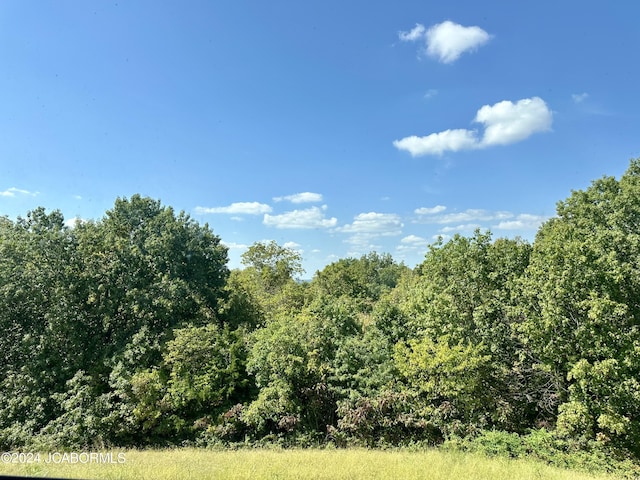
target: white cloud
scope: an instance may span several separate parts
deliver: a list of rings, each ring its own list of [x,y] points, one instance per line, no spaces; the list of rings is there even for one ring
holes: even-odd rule
[[[426,33],[427,49],[427,54],[438,59],[441,63],[451,63],[457,60],[463,53],[475,50],[489,41],[491,37],[488,33],[478,26],[465,27],[450,21],[446,21],[431,27]]]
[[[512,218],[513,214],[509,212],[505,211],[492,212],[481,209],[467,209],[466,211],[462,212],[448,214],[440,216],[434,221],[441,224],[465,222],[483,221],[502,220]]]
[[[302,229],[325,228],[334,227],[337,223],[337,219],[333,217],[331,218],[326,218],[323,212],[325,208],[312,207],[312,208],[301,210],[295,210],[278,215],[273,215],[265,214],[263,220],[263,224],[283,229]]]
[[[412,221],[416,223],[443,224],[459,223],[457,224],[465,224],[490,221],[504,221],[514,217],[513,213],[506,211],[490,211],[482,209],[468,209],[461,212],[454,212],[440,215],[436,214],[421,217]]]
[[[449,233],[463,231],[472,231],[476,229],[481,228],[481,225],[471,223],[473,224],[460,224],[462,225],[443,227],[440,231],[440,232],[445,233]]]
[[[75,228],[76,224],[85,222],[86,220],[83,219],[79,217],[75,217],[65,220],[64,225],[69,228]]]
[[[393,145],[398,149],[408,151],[412,156],[433,155],[441,155],[446,151],[453,151],[477,149],[497,145],[506,145],[523,140],[535,133],[549,131],[552,123],[552,113],[542,99],[538,97],[519,100],[515,103],[506,100],[492,105],[485,105],[478,110],[474,122],[482,124],[485,128],[483,136],[479,139],[476,131],[464,129],[448,130],[421,137],[413,136],[394,141]]]
[[[502,101],[492,106],[486,105],[479,110],[474,121],[485,125],[485,130],[481,145],[485,146],[510,144],[523,140],[535,133],[550,130],[552,121],[552,113],[542,99],[538,97],[523,99],[514,104],[509,101]]]
[[[378,236],[399,235],[403,226],[400,217],[396,214],[390,214],[371,212],[356,215],[352,224],[348,224],[338,228],[337,231],[348,233],[353,233],[373,235]]]
[[[396,246],[396,251],[401,254],[414,254],[420,252],[426,252],[429,242],[428,240],[422,237],[414,235],[410,235],[405,237],[400,240],[400,245]]]
[[[221,241],[222,244],[231,250],[243,250],[248,248],[248,245],[234,242],[231,242]]]
[[[413,223],[424,223],[446,225],[439,231],[443,233],[448,233],[465,230],[466,231],[478,228],[484,228],[481,222],[494,222],[490,229],[509,230],[537,230],[549,217],[524,213],[516,215],[508,211],[490,211],[482,209],[468,209],[461,212],[457,212],[439,215],[436,214],[416,219]],[[417,213],[423,209],[415,209]],[[455,227],[449,224],[457,224]]]
[[[400,31],[398,34],[400,40],[408,42],[413,41],[424,41],[426,47],[425,51],[427,55],[434,58],[443,63],[453,63],[464,53],[476,50],[490,40],[491,35],[478,26],[474,26],[466,27],[448,20],[434,25],[427,29],[422,24],[418,24],[410,31]]]
[[[440,155],[446,151],[454,151],[474,149],[478,146],[477,132],[464,129],[455,129],[431,134],[423,137],[413,136],[406,137],[400,140],[396,140],[392,143],[397,149],[407,151],[413,156],[434,155]]]
[[[272,208],[268,205],[257,202],[239,202],[223,207],[203,207],[199,206],[194,209],[197,214],[245,214],[256,215],[271,212]]]
[[[31,196],[36,196],[40,193],[38,192],[32,192],[24,189],[20,189],[15,187],[12,187],[8,189],[0,192],[0,196],[7,197],[14,197],[17,195],[15,194]]]
[[[424,94],[424,98],[427,99],[429,99],[437,95],[438,94],[438,90],[436,89],[430,89]]]
[[[355,216],[353,223],[345,225],[336,229],[336,231],[353,234],[344,242],[352,245],[358,249],[348,253],[352,256],[368,251],[380,250],[382,246],[372,243],[373,239],[385,236],[401,235],[403,225],[399,215],[373,212],[367,213],[361,213]]]
[[[427,240],[422,237],[418,236],[412,234],[401,239],[400,242],[404,244],[426,244]]]
[[[503,221],[493,227],[493,228],[505,230],[537,230],[543,222],[544,223],[550,217],[528,214],[519,214],[515,220],[507,221]]]
[[[294,249],[301,247],[301,245],[295,242],[291,241],[284,243],[283,247],[285,248]]]
[[[579,94],[572,94],[572,100],[576,103],[580,103],[582,102],[589,96],[588,93],[583,93]]]
[[[78,195],[73,195],[73,198],[76,200],[82,200],[82,196]]]
[[[440,213],[446,210],[446,206],[438,205],[434,207],[423,207],[415,209],[414,212],[415,213],[419,215],[431,215]]]
[[[285,201],[289,201],[296,204],[303,203],[310,203],[321,202],[323,199],[323,195],[318,193],[306,192],[299,193],[280,197],[275,197],[272,199],[276,202]]]
[[[233,216],[229,218],[231,219],[229,220],[238,221],[244,221],[244,218],[243,217]]]
[[[401,31],[398,34],[400,41],[415,41],[425,37],[427,29],[421,24],[416,24],[416,26],[411,30],[407,32]]]

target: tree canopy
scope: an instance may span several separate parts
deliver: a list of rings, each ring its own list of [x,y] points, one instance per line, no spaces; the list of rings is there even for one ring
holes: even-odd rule
[[[603,177],[557,204],[557,215],[542,225],[532,245],[521,239],[494,238],[487,230],[430,244],[423,261],[413,269],[375,252],[334,262],[303,283],[300,253],[272,242],[256,242],[242,255],[243,269],[228,271],[226,249],[208,225],[200,225],[187,215],[146,197],[119,198],[102,219],[66,227],[62,213],[38,208],[15,220],[0,216],[0,375],[0,448],[63,448],[192,444],[209,445],[274,442],[282,444],[395,445],[489,438],[497,432],[553,442],[565,450],[597,451],[640,459],[640,162],[634,159],[622,178]]]

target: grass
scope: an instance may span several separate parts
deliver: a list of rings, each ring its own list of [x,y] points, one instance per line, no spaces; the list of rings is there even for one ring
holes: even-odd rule
[[[300,479],[354,480],[363,479],[425,479],[429,480],[462,479],[520,480],[541,479],[560,480],[613,479],[613,476],[597,475],[551,467],[536,461],[489,458],[477,454],[431,450],[420,452],[397,450],[365,450],[359,449],[337,450],[330,449],[282,450],[234,450],[220,451],[186,448],[170,450],[138,450],[124,451],[124,463],[118,464],[68,464],[37,463],[27,464],[0,463],[0,474],[93,479],[168,479]],[[117,452],[113,452],[113,458],[117,459]],[[43,459],[48,454],[40,454]]]

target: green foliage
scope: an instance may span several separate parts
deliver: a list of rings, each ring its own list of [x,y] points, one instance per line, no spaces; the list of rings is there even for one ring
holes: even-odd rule
[[[218,417],[238,402],[246,399],[251,395],[252,385],[245,371],[246,347],[243,340],[245,333],[241,330],[231,331],[213,324],[200,327],[193,326],[175,330],[174,339],[167,343],[164,349],[160,368],[138,372],[132,377],[130,395],[135,406],[133,412],[136,423],[149,435],[156,439],[174,440],[178,438],[194,438],[196,431],[205,429],[217,421]]]
[[[61,212],[46,213],[41,207],[14,222],[4,219],[0,223],[0,327],[3,331],[0,347],[7,359],[0,366],[0,439],[6,449],[39,442],[80,447],[101,439],[126,439],[124,429],[131,425],[131,409],[127,399],[127,383],[134,374],[159,364],[162,346],[177,325],[215,323],[227,275],[226,250],[205,224],[203,228],[183,213],[176,215],[171,208],[161,206],[160,202],[134,195],[130,200],[118,199],[102,221],[77,223],[74,229],[65,228]]]
[[[516,335],[516,326],[521,320],[514,312],[518,291],[518,283],[528,264],[531,247],[521,240],[491,239],[491,234],[476,231],[473,237],[467,238],[457,235],[446,243],[440,241],[431,246],[423,263],[416,268],[416,274],[405,277],[391,297],[382,300],[375,312],[377,326],[388,334],[390,340],[406,342],[411,340],[424,341],[425,348],[431,342],[439,348],[452,348],[458,345],[484,345],[484,354],[491,358],[487,365],[484,391],[491,400],[482,409],[485,417],[480,424],[521,431],[533,425],[538,416],[535,406],[536,386],[537,378],[529,355]],[[455,361],[465,362],[463,353]]]
[[[441,440],[441,433],[437,426],[418,412],[414,412],[415,400],[406,392],[399,392],[388,390],[382,390],[373,396],[347,400],[340,402],[338,409],[339,420],[336,427],[329,427],[329,436],[339,446],[351,445],[372,447],[394,445],[407,445],[417,441],[425,441],[434,444]]]
[[[395,287],[400,277],[408,268],[402,264],[396,264],[389,254],[380,255],[375,252],[371,252],[358,259],[352,258],[342,259],[327,266],[321,271],[316,272],[313,282],[314,286],[319,289],[321,295],[336,297],[343,296],[361,301],[360,305],[363,310],[369,311],[373,303],[377,301],[382,295]]]
[[[96,395],[93,379],[82,371],[78,371],[66,384],[67,390],[64,392],[53,394],[52,397],[59,406],[60,412],[42,431],[36,443],[38,447],[52,449],[59,448],[70,449],[80,447],[86,449],[104,448],[111,440],[104,434],[109,430],[106,424],[110,406],[107,397],[103,395]]]
[[[640,306],[637,301],[640,283],[640,160],[634,160],[620,181],[608,176],[596,181],[585,191],[576,191],[565,201],[558,203],[558,216],[545,224],[538,233],[523,286],[522,311],[525,318],[520,329],[523,340],[528,343],[540,370],[546,373],[551,388],[547,403],[559,411],[558,424],[559,430],[572,438],[603,439],[640,453],[640,414],[639,391],[637,379],[640,374],[639,352],[640,346]]]
[[[15,221],[0,216],[0,390],[0,448],[88,448],[192,442],[204,445],[314,445],[328,441],[338,445],[380,446],[442,443],[494,455],[535,457],[560,465],[602,469],[609,462],[620,471],[631,471],[624,457],[640,459],[640,159],[635,159],[620,180],[604,177],[558,204],[558,215],[542,226],[532,246],[521,240],[493,239],[488,231],[434,243],[414,271],[377,252],[337,261],[318,272],[310,283],[295,280],[302,272],[300,254],[271,242],[255,244],[242,256],[246,269],[228,272],[226,249],[208,227],[149,198],[118,199],[102,220],[65,227],[63,215],[40,208]]]
[[[352,314],[337,307],[325,306],[323,311],[317,312],[307,309],[293,318],[277,318],[255,333],[253,345],[247,364],[248,371],[253,374],[260,391],[258,398],[248,408],[245,417],[250,424],[255,426],[256,430],[268,433],[292,431],[296,429],[307,428],[313,431],[321,431],[334,422],[336,393],[329,381],[333,374],[336,352],[342,339],[357,332],[357,326]]]
[[[299,275],[305,272],[301,265],[301,257],[299,253],[292,249],[280,246],[274,241],[267,242],[258,242],[249,247],[247,251],[242,254],[242,263],[256,272],[266,291],[272,293],[289,281]]]
[[[441,447],[445,450],[459,450],[469,452],[475,452],[492,457],[497,456],[515,458],[540,460],[554,466],[593,473],[598,472],[615,474],[617,478],[637,478],[640,473],[640,466],[599,442],[590,441],[585,444],[565,439],[553,432],[543,429],[537,429],[521,435],[514,433],[492,430],[485,430],[470,438],[452,437]]]
[[[491,356],[486,354],[484,345],[464,345],[460,343],[449,346],[446,338],[440,338],[437,343],[425,336],[421,341],[411,341],[408,345],[401,343],[397,344],[394,357],[400,376],[409,393],[415,397],[415,404],[422,416],[438,427],[444,436],[466,432],[485,427],[490,423],[489,416],[495,408],[490,385],[492,374]]]

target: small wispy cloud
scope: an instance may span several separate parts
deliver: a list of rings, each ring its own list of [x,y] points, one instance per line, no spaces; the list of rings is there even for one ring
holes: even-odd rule
[[[236,202],[227,206],[219,207],[205,207],[197,206],[194,211],[198,214],[231,214],[236,215],[240,214],[257,215],[267,213],[272,211],[272,209],[269,205],[256,202]]]
[[[30,196],[35,196],[39,195],[39,192],[32,192],[28,190],[16,188],[17,187],[12,187],[0,192],[0,196],[5,197],[15,197],[19,195]]]
[[[222,241],[221,243],[229,249],[232,250],[243,250],[248,248],[248,245],[240,243]]]
[[[414,135],[392,142],[397,149],[407,151],[414,157],[428,155],[440,155],[448,151],[454,152],[462,150],[480,149],[498,145],[506,145],[521,141],[536,133],[550,131],[553,117],[551,110],[539,96],[520,100],[515,103],[505,100],[492,105],[485,105],[478,110],[474,122],[484,125],[484,133],[480,138],[477,131],[464,129],[448,130],[419,137]]]
[[[426,99],[429,99],[436,96],[439,93],[437,89],[429,89],[424,95],[423,97]]]
[[[589,94],[584,92],[583,93],[577,94],[572,94],[572,98],[573,102],[577,104],[581,103],[589,97]]]
[[[428,247],[429,241],[425,238],[413,234],[402,238],[399,245],[396,246],[396,251],[402,255],[407,254],[413,254],[421,252],[425,253]]]
[[[432,215],[440,213],[446,210],[446,207],[442,205],[437,205],[434,207],[424,207],[418,208],[414,210],[414,213],[420,215]]]
[[[411,30],[406,32],[402,31],[398,32],[399,39],[402,41],[415,41],[419,40],[423,38],[427,30],[422,24],[418,24]]]
[[[451,223],[468,222],[504,220],[512,218],[514,216],[511,212],[505,211],[498,211],[494,212],[481,209],[468,209],[463,212],[459,212],[442,215],[436,219],[436,223],[444,224]]]
[[[367,212],[369,213],[361,213],[355,216],[353,223],[345,225],[336,229],[338,232],[349,233],[372,234],[378,236],[396,235],[400,234],[403,224],[399,215],[387,213]]]
[[[323,195],[318,193],[307,192],[304,192],[285,196],[275,197],[273,199],[275,202],[288,201],[295,204],[306,203],[314,203],[323,201]]]
[[[539,215],[525,214],[519,214],[514,220],[502,221],[492,227],[492,228],[503,230],[537,230],[543,223],[549,219],[549,217]]]
[[[428,242],[425,238],[418,236],[412,234],[401,239],[400,242],[403,244],[415,245],[416,244],[420,245],[425,244]]]
[[[369,251],[379,250],[381,246],[373,242],[376,238],[383,237],[396,236],[402,233],[403,224],[400,216],[393,213],[368,212],[356,215],[352,223],[344,225],[334,230],[341,233],[348,233],[351,235],[343,241],[356,249],[348,253],[352,255]]]
[[[412,223],[427,224],[440,224],[444,225],[449,224],[475,224],[479,222],[497,221],[500,222],[514,218],[514,214],[507,211],[490,211],[483,209],[469,209],[459,212],[454,212],[445,214],[441,214],[443,210],[437,211],[439,206],[424,210],[432,212],[429,214],[423,214]],[[417,213],[423,209],[417,209],[415,212]]]
[[[281,229],[304,229],[327,228],[336,226],[338,220],[334,217],[330,218],[325,218],[326,205],[322,208],[316,207],[312,207],[308,209],[290,211],[277,215],[273,215],[265,214],[263,218],[263,224],[269,226]]]
[[[304,249],[301,248],[301,245],[296,242],[292,241],[289,241],[285,243],[284,242],[283,247],[286,248],[293,250],[299,253],[300,254],[304,254]]]
[[[427,55],[441,62],[446,64],[455,62],[462,54],[476,50],[481,46],[485,44],[491,39],[491,35],[481,28],[477,26],[472,26],[466,27],[448,20],[434,25],[427,29],[424,25],[418,24],[409,31],[402,31],[398,33],[399,40],[407,42],[425,41],[425,51]]]
[[[393,144],[397,149],[407,151],[414,157],[428,155],[441,155],[447,151],[456,152],[462,150],[468,150],[478,148],[479,142],[475,131],[461,129],[451,130],[449,129],[444,131],[420,137],[414,135],[394,141]]]
[[[481,228],[481,225],[473,223],[468,224],[462,224],[455,226],[450,226],[444,227],[439,231],[443,233],[466,232],[474,231],[476,229]]]

